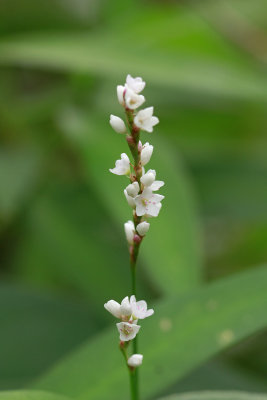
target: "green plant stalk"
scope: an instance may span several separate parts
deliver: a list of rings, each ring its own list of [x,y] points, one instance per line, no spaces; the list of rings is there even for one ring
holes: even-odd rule
[[[140,179],[142,175],[142,167],[141,163],[140,150],[138,147],[140,136],[140,130],[134,126],[134,110],[126,110],[126,114],[128,125],[130,131],[130,135],[127,135],[127,142],[132,155],[134,160],[134,168],[135,174],[133,180],[137,181],[139,185],[141,194],[141,184]],[[139,242],[134,241],[134,243],[130,250],[130,260],[131,278],[132,294],[136,296],[137,295],[136,284],[136,268],[138,255],[141,241]],[[132,400],[139,400],[139,390],[138,373],[138,369],[130,370],[131,390]],[[138,353],[138,342],[137,335],[133,341],[133,353],[136,354]],[[141,217],[138,217],[134,212],[133,220],[135,227],[141,222]]]

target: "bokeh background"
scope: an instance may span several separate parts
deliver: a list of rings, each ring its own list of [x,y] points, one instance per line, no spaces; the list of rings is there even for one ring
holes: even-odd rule
[[[149,167],[157,169],[158,178],[167,181],[163,193],[166,197],[160,217],[152,221],[150,232],[141,251],[139,274],[139,292],[153,302],[168,292],[165,270],[174,272],[173,286],[168,289],[172,293],[182,293],[189,287],[263,264],[267,256],[267,159],[266,155],[267,99],[267,5],[265,0],[156,1],[50,0],[1,0],[0,5],[0,253],[1,272],[0,295],[0,389],[24,387],[90,336],[102,331],[111,321],[102,304],[110,298],[122,299],[130,288],[127,248],[122,225],[131,215],[122,192],[127,180],[111,175],[108,170],[127,147],[123,137],[114,133],[109,125],[109,114],[122,115],[123,110],[117,105],[116,85],[124,83],[126,75],[141,76],[147,83],[145,94],[148,106],[153,105],[160,122],[153,134],[144,134],[142,139],[155,145],[155,151]],[[166,392],[200,389],[235,389],[267,391],[267,335],[263,332],[222,354],[195,371]]]

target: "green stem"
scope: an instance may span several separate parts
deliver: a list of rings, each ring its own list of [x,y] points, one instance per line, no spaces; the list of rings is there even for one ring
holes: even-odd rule
[[[131,395],[131,400],[138,400],[139,398],[138,391],[138,387],[136,383],[137,381],[137,369],[133,369],[135,370],[129,368],[130,381]]]

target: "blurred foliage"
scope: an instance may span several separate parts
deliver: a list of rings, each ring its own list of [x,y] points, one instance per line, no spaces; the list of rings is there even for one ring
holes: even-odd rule
[[[159,179],[166,181],[164,206],[158,219],[152,220],[151,229],[141,250],[138,274],[140,296],[158,304],[155,319],[145,325],[142,347],[146,358],[143,373],[148,383],[144,390],[147,399],[181,391],[216,390],[245,390],[249,392],[267,392],[266,335],[266,271],[255,268],[267,262],[267,160],[266,156],[267,98],[266,58],[267,50],[267,5],[264,0],[144,1],[48,0],[2,0],[0,6],[0,141],[0,254],[2,282],[0,286],[1,344],[0,388],[4,390],[34,386],[71,395],[82,392],[95,399],[125,399],[127,388],[120,354],[115,353],[115,333],[101,332],[111,321],[102,308],[108,298],[123,298],[130,285],[127,253],[122,224],[131,215],[122,193],[126,181],[108,173],[119,153],[128,150],[122,137],[113,133],[107,121],[110,113],[123,116],[115,94],[116,84],[123,83],[127,73],[144,78],[147,82],[145,93],[149,105],[153,104],[161,123],[152,135],[144,134],[143,139],[156,145],[150,167],[157,169]],[[14,400],[58,400],[53,394],[19,391],[1,394],[0,398]],[[170,317],[177,329],[161,352],[162,332],[158,328],[165,320],[171,306]],[[200,306],[211,294],[221,299],[222,310],[208,321],[209,315]],[[234,330],[235,340],[212,347],[212,334]],[[211,393],[205,399],[254,400],[255,396]],[[231,348],[218,355],[219,350],[235,343]],[[81,357],[83,368],[72,362]],[[70,377],[60,377],[65,368]],[[47,370],[45,378],[33,382]],[[98,361],[91,365],[92,353]],[[203,398],[195,394],[187,400]],[[74,349],[86,341],[79,351]],[[159,365],[164,358],[166,368]],[[101,377],[104,370],[109,378]],[[58,366],[49,370],[58,361]]]

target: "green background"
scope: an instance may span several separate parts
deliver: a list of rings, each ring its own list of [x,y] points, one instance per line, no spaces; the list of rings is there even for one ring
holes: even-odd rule
[[[127,375],[117,347],[116,329],[112,317],[105,312],[103,304],[112,297],[119,301],[129,293],[130,283],[127,248],[122,225],[132,216],[123,194],[127,179],[108,173],[121,153],[128,151],[124,137],[113,132],[109,124],[109,114],[124,115],[117,101],[116,84],[124,84],[126,75],[141,76],[147,83],[144,93],[147,107],[153,105],[160,122],[152,134],[142,133],[142,141],[155,145],[149,168],[157,169],[157,178],[167,183],[161,190],[165,197],[159,217],[152,220],[150,230],[142,245],[138,269],[138,293],[155,308],[155,316],[141,328],[140,343],[145,362],[140,371],[143,399],[154,399],[175,393],[198,391],[229,391],[267,392],[267,307],[267,275],[266,271],[267,243],[267,108],[267,3],[263,0],[148,1],[112,0],[2,0],[0,4],[0,246],[0,390],[17,390],[0,396],[4,400],[63,400],[67,398],[102,400],[125,400],[128,395]],[[211,393],[203,397],[212,400],[259,399],[241,394]],[[198,399],[198,395],[176,396],[169,399]],[[25,388],[33,391],[16,391]]]

